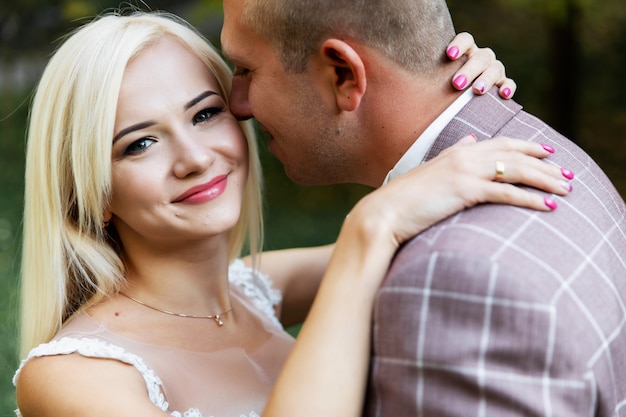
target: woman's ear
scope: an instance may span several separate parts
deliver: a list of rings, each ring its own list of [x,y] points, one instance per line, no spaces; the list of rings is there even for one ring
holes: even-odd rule
[[[333,71],[333,86],[337,104],[339,108],[345,111],[353,111],[358,108],[365,92],[367,84],[365,66],[361,57],[357,51],[349,44],[343,41],[336,39],[327,39],[321,45],[320,52],[323,63],[331,67]]]
[[[103,213],[103,225],[104,227],[108,227],[112,218],[112,213],[107,210],[106,209]]]

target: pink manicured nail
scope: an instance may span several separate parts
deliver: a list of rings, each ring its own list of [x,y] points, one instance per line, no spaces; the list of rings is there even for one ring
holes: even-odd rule
[[[463,75],[459,75],[454,79],[453,83],[457,89],[462,90],[467,84],[467,78]]]
[[[485,92],[486,88],[485,82],[481,80],[482,81],[478,81],[474,84],[474,88],[480,92],[481,94]]]
[[[543,149],[552,154],[555,152],[554,148],[546,144],[542,144]]]
[[[572,180],[574,177],[574,173],[570,170],[566,168],[561,168],[562,175],[566,178],[570,180]]]
[[[502,94],[503,94],[505,98],[509,98],[511,96],[511,92],[510,88],[507,87],[502,90]]]
[[[476,141],[477,137],[474,133],[470,134],[470,136],[472,136]]]
[[[553,210],[557,209],[558,206],[556,202],[552,199],[548,197],[545,197],[544,200],[545,205],[550,209]]]
[[[570,192],[574,189],[573,188],[570,182],[564,181],[562,181],[561,184],[562,188],[569,192]]]
[[[458,58],[460,52],[458,47],[454,46],[452,46],[447,50],[447,54],[450,59],[454,60]]]

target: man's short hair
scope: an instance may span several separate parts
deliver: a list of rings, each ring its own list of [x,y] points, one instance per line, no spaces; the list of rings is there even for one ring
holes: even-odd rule
[[[305,70],[309,58],[325,39],[330,37],[355,40],[374,48],[407,70],[432,73],[443,59],[446,46],[452,39],[455,33],[450,14],[445,0],[246,0],[243,16],[243,22],[264,38],[279,51],[285,69],[291,72],[301,72]]]

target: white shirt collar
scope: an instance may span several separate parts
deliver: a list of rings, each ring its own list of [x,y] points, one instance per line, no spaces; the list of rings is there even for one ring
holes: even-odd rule
[[[463,107],[471,100],[474,94],[472,90],[468,89],[453,102],[445,111],[440,114],[416,140],[387,175],[382,185],[406,173],[421,163],[439,135],[443,130]]]

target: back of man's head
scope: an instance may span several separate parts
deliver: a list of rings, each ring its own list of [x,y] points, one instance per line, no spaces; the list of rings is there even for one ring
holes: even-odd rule
[[[308,59],[317,49],[323,40],[331,37],[347,40],[355,40],[379,51],[405,69],[431,75],[444,60],[444,50],[455,34],[452,21],[445,0],[247,0],[243,20],[278,50],[285,68],[291,72],[301,72],[305,70]]]

